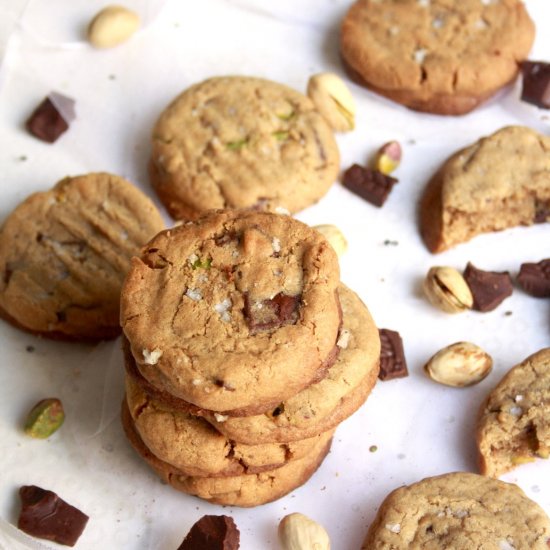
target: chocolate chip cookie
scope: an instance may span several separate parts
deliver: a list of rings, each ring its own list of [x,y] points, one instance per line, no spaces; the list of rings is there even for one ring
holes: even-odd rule
[[[469,550],[474,548],[532,550],[547,550],[550,539],[550,520],[540,506],[528,498],[518,486],[475,474],[457,472],[424,479],[419,482],[395,490],[386,497],[369,529],[362,546],[363,550],[389,549],[396,550],[407,550],[413,548],[423,548]]]
[[[447,115],[457,115],[469,112],[515,78],[518,73],[518,63],[526,58],[534,40],[535,28],[521,0],[482,1],[478,0],[356,0],[344,18],[341,31],[341,54],[353,77],[375,92],[415,110]]]
[[[546,348],[532,355],[520,364],[511,369],[490,393],[481,407],[477,430],[477,441],[481,474],[497,477],[519,465],[540,458],[550,458],[550,348]]]
[[[130,258],[139,252],[140,247],[164,227],[162,217],[151,201],[139,190],[123,178],[108,173],[94,173],[62,179],[52,190],[31,194],[8,216],[0,230],[0,315],[16,326],[38,335],[67,340],[97,340],[116,337],[120,333],[119,314],[119,302],[122,282],[130,266]]]
[[[550,221],[550,137],[544,136],[528,128],[519,126],[510,126],[501,129],[452,155],[442,166],[428,183],[420,202],[420,231],[425,243],[431,252],[440,252],[483,233],[498,231],[511,227]]]
[[[230,76],[213,78],[192,86],[175,99],[160,116],[153,130],[151,159],[149,169],[152,185],[174,219],[194,219],[205,210],[217,208],[263,208],[272,210],[280,206],[294,213],[319,200],[336,179],[339,167],[339,153],[332,131],[308,97],[284,85],[258,78]]]

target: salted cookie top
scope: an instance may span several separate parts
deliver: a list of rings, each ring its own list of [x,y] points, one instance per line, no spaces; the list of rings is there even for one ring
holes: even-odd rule
[[[6,218],[0,232],[0,314],[16,326],[41,335],[63,339],[90,340],[114,337],[120,333],[119,316],[119,302],[122,282],[130,266],[130,257],[138,253],[141,246],[164,227],[162,217],[151,201],[138,189],[123,178],[105,173],[93,173],[64,179],[51,190],[30,195]]]
[[[460,114],[470,111],[481,101],[515,78],[518,72],[518,62],[526,58],[533,42],[535,29],[522,2],[516,0],[357,0],[349,10],[343,22],[341,36],[341,50],[346,63],[365,83],[374,90],[414,109],[443,114]]]
[[[481,474],[497,477],[517,466],[534,460],[538,457],[543,458],[550,458],[550,348],[546,348],[532,355],[509,371],[495,388],[490,392],[481,409],[478,423],[477,440],[479,452]]]
[[[550,137],[544,136],[526,127],[510,126],[501,129],[452,155],[432,178],[425,189],[420,206],[420,230],[425,243],[432,252],[440,252],[482,233],[496,231],[515,226],[546,222],[550,220]]]
[[[215,411],[244,409],[243,414],[265,411],[323,376],[336,358],[340,313],[337,295],[339,268],[335,252],[321,234],[289,216],[262,212],[232,210],[215,212],[157,235],[144,249],[141,257],[134,260],[121,295],[121,323],[141,374],[155,386],[200,407]]]
[[[294,213],[317,201],[336,179],[339,167],[339,153],[331,130],[308,97],[286,86],[263,79],[233,76],[213,78],[192,86],[175,99],[161,115],[153,130],[150,174],[154,188],[172,216],[177,219],[193,219],[206,210],[216,208],[236,208],[259,207],[271,210],[280,206]]]
[[[547,550],[550,537],[550,520],[540,506],[528,498],[518,486],[471,473],[450,473],[421,481],[395,490],[386,497],[369,529],[362,550],[391,549],[396,550],[416,548],[442,548],[461,550],[469,550],[473,548]]]

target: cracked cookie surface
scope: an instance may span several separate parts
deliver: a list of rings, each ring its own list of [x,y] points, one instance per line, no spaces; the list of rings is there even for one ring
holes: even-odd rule
[[[416,483],[396,489],[386,497],[369,529],[362,550],[395,550],[436,549],[470,550],[475,549],[498,550],[547,550],[550,537],[550,520],[541,507],[526,496],[518,486],[475,474],[458,472],[424,479]]]
[[[550,348],[546,348],[532,355],[509,371],[495,388],[491,391],[481,407],[477,429],[477,440],[479,455],[480,470],[482,474],[497,477],[519,465],[540,458],[548,459],[550,455]]]
[[[175,99],[162,114],[154,127],[149,172],[154,189],[174,219],[193,219],[208,209],[254,207],[272,210],[279,206],[293,213],[318,201],[328,190],[337,177],[339,166],[338,148],[330,128],[306,96],[284,85],[258,78],[230,76],[213,78],[192,86]]]
[[[483,1],[476,0],[357,0],[344,18],[341,31],[341,53],[350,71],[360,82],[376,92],[413,109],[440,114],[463,114],[470,111],[516,77],[518,73],[518,62],[526,59],[534,39],[535,28],[522,2],[518,0]]]
[[[129,182],[120,177],[105,173],[93,173],[63,179],[51,190],[34,193],[17,206],[4,222],[0,232],[0,315],[18,327],[33,333],[54,338],[73,340],[95,340],[115,337],[120,333],[119,305],[122,282],[130,266],[130,258],[151,238],[164,227],[162,217],[150,199]]]
[[[419,215],[420,231],[426,245],[431,252],[440,252],[483,233],[498,231],[511,227],[550,222],[550,137],[544,136],[528,128],[520,126],[510,126],[501,129],[452,155],[442,166],[427,184],[420,202]]]
[[[140,373],[154,386],[199,407],[219,412],[240,410],[240,414],[253,414],[266,411],[324,376],[336,358],[338,349],[336,345],[341,317],[337,294],[339,268],[336,254],[326,240],[316,231],[288,216],[261,212],[232,210],[211,213],[200,219],[160,233],[144,248],[140,259],[135,257],[121,294],[121,323]]]

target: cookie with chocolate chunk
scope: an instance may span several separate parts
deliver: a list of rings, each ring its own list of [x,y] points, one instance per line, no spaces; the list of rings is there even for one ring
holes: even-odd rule
[[[80,176],[65,178],[48,191],[34,193],[17,206],[4,222],[0,230],[0,315],[17,327],[42,336],[68,340],[97,340],[116,337],[120,333],[119,305],[122,282],[130,266],[130,259],[151,238],[164,227],[162,217],[150,199],[128,181],[118,176],[105,173],[92,173]]]
[[[121,323],[140,373],[153,385],[198,407],[222,413],[239,414],[257,414],[274,408],[281,402],[323,377],[336,358],[338,352],[337,341],[341,315],[338,300],[339,268],[336,253],[321,234],[289,216],[263,212],[230,210],[210,213],[199,219],[160,233],[144,247],[141,257],[134,258],[121,295]]]
[[[550,221],[550,139],[524,126],[510,126],[501,129],[452,155],[442,166],[427,184],[420,202],[420,231],[426,245],[432,253],[441,252],[483,233],[498,231],[515,226],[527,226]]]
[[[510,370],[493,390],[489,393],[480,410],[477,429],[477,441],[481,474],[497,477],[521,464],[533,461],[537,458],[550,458],[550,348],[546,348],[530,356],[521,363]]]
[[[454,549],[470,549],[477,548],[547,550],[550,539],[550,520],[541,507],[533,501],[516,485],[470,473],[457,472],[423,479],[416,483],[398,488],[388,495],[381,505],[362,545],[362,550],[376,550],[380,549],[405,550],[413,548]]]
[[[358,0],[351,7],[344,18],[341,30],[341,54],[352,76],[373,91],[412,109],[444,115],[457,115],[469,112],[517,77],[518,63],[526,58],[534,40],[535,28],[521,0],[482,1],[478,0],[451,0],[447,2],[424,0]]]
[[[192,86],[176,98],[161,115],[153,129],[151,157],[149,171],[153,187],[171,215],[176,219],[194,219],[206,210],[224,208],[263,208],[272,210],[280,206],[293,213],[318,201],[328,190],[337,177],[339,166],[338,148],[330,128],[308,97],[284,85],[263,79],[238,76],[212,78]]]

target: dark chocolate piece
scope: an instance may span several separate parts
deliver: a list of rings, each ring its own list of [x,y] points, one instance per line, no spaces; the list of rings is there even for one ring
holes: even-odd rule
[[[550,220],[550,201],[544,201],[535,199],[535,212],[534,223],[544,223]]]
[[[379,379],[383,381],[408,376],[408,372],[402,340],[398,332],[388,329],[379,329],[379,333],[381,342],[380,363]]]
[[[54,492],[31,485],[21,487],[19,491],[22,507],[18,522],[18,528],[30,535],[39,538],[53,541],[68,546],[74,546],[81,535],[89,519],[87,515],[58,497]]]
[[[517,277],[517,281],[524,291],[532,296],[539,297],[550,297],[550,259],[544,259],[537,263],[525,263],[521,264],[519,273]]]
[[[240,545],[240,533],[234,521],[231,517],[223,515],[218,516],[214,515],[205,515],[195,523],[177,550],[238,550]]]
[[[472,309],[483,312],[490,311],[494,309],[506,298],[512,294],[513,289],[512,280],[508,272],[497,272],[485,271],[478,269],[469,261],[463,275],[472,293],[473,299],[473,305]]]
[[[280,293],[269,299],[256,302],[252,302],[247,294],[245,294],[244,314],[251,332],[255,333],[259,331],[268,330],[289,324],[295,324],[298,319],[298,306],[300,303],[301,295],[291,296]]]
[[[523,83],[521,96],[521,100],[533,104],[540,108],[550,109],[550,64],[545,62],[524,61],[521,65],[521,69],[523,76]]]
[[[394,185],[398,180],[379,171],[364,167],[354,163],[343,175],[343,185],[351,191],[371,203],[379,207],[383,205],[388,197]]]
[[[35,110],[26,122],[26,127],[29,132],[37,138],[49,143],[53,143],[68,129],[69,125],[75,117],[74,106],[74,101],[66,96],[53,92],[43,100],[43,101]]]

